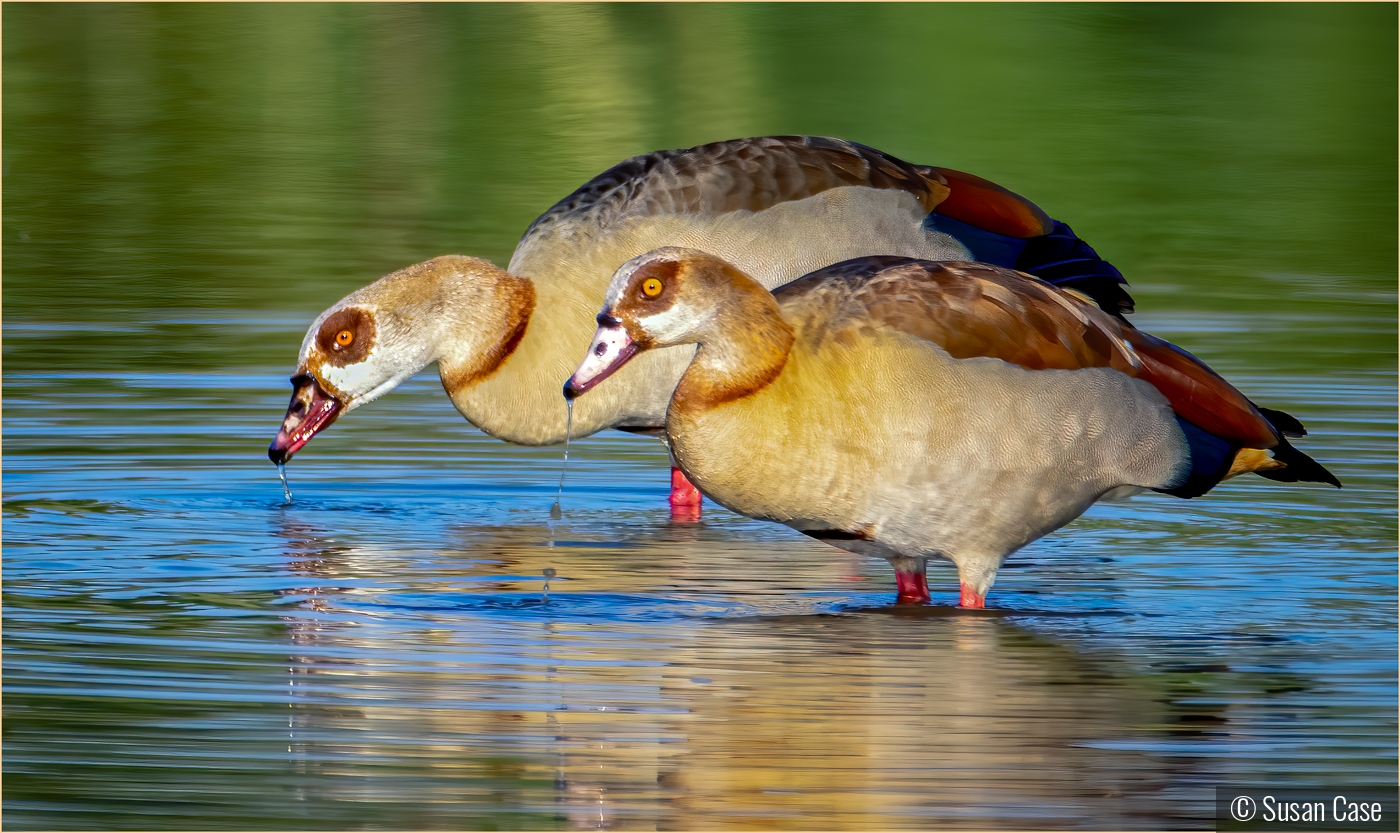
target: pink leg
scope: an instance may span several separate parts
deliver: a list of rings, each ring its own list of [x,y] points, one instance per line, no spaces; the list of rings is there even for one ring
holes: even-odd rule
[[[896,569],[897,597],[895,603],[899,605],[918,605],[927,604],[931,599],[927,584],[925,572],[904,571]]]
[[[970,609],[985,609],[985,596],[978,594],[972,586],[966,583],[960,583],[960,607]]]
[[[703,498],[699,490],[692,484],[681,470],[673,466],[671,470],[671,488],[669,500],[673,520],[699,521],[700,517]]]

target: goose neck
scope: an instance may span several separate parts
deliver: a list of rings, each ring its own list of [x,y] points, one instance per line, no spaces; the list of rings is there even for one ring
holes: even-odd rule
[[[696,355],[676,391],[674,405],[682,409],[715,407],[753,394],[763,389],[781,374],[789,359],[795,338],[793,327],[784,319],[776,302],[768,292],[759,288],[761,293],[745,299],[747,303],[721,305],[705,337],[700,341]]]
[[[451,396],[476,386],[496,373],[519,346],[525,335],[535,310],[536,296],[534,283],[529,279],[495,268],[491,273],[477,276],[479,280],[447,285],[439,307],[445,314],[440,316],[446,325],[439,330],[433,358],[438,361],[444,386]]]

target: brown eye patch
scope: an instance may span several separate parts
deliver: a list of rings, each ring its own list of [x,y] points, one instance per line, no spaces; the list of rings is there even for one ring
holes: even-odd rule
[[[660,297],[679,271],[681,264],[677,261],[658,261],[644,265],[634,272],[632,279],[638,290],[637,294],[644,300],[653,300]]]
[[[330,364],[337,366],[343,366],[363,360],[374,343],[375,328],[372,316],[359,308],[347,307],[332,314],[323,322],[317,334],[317,345]]]

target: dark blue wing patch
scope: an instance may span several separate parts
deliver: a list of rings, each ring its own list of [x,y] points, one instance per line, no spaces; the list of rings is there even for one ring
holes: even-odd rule
[[[1182,498],[1193,498],[1204,494],[1220,482],[1229,470],[1240,448],[1210,433],[1176,415],[1176,421],[1185,435],[1189,449],[1191,466],[1186,478],[1180,485],[1173,488],[1155,490]]]
[[[931,213],[922,221],[925,228],[952,236],[970,250],[973,260],[1013,269],[1026,246],[1027,240],[991,232],[938,213]]]

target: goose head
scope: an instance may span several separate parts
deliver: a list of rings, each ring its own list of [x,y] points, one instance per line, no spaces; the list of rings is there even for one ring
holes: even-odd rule
[[[564,386],[564,397],[572,399],[591,389],[618,370],[640,351],[684,344],[702,344],[720,335],[727,339],[741,338],[745,308],[777,309],[770,292],[725,260],[701,251],[668,246],[631,259],[617,270],[608,288],[603,309],[597,316],[598,328],[585,358]]]
[[[442,358],[444,365],[459,352],[467,357],[456,364],[473,367],[472,353],[488,353],[498,330],[510,323],[492,301],[504,272],[488,261],[463,256],[443,256],[399,270],[349,295],[322,313],[309,328],[302,343],[296,372],[291,376],[293,394],[281,426],[267,453],[272,462],[282,464],[341,415],[374,400],[398,386],[433,361]]]

